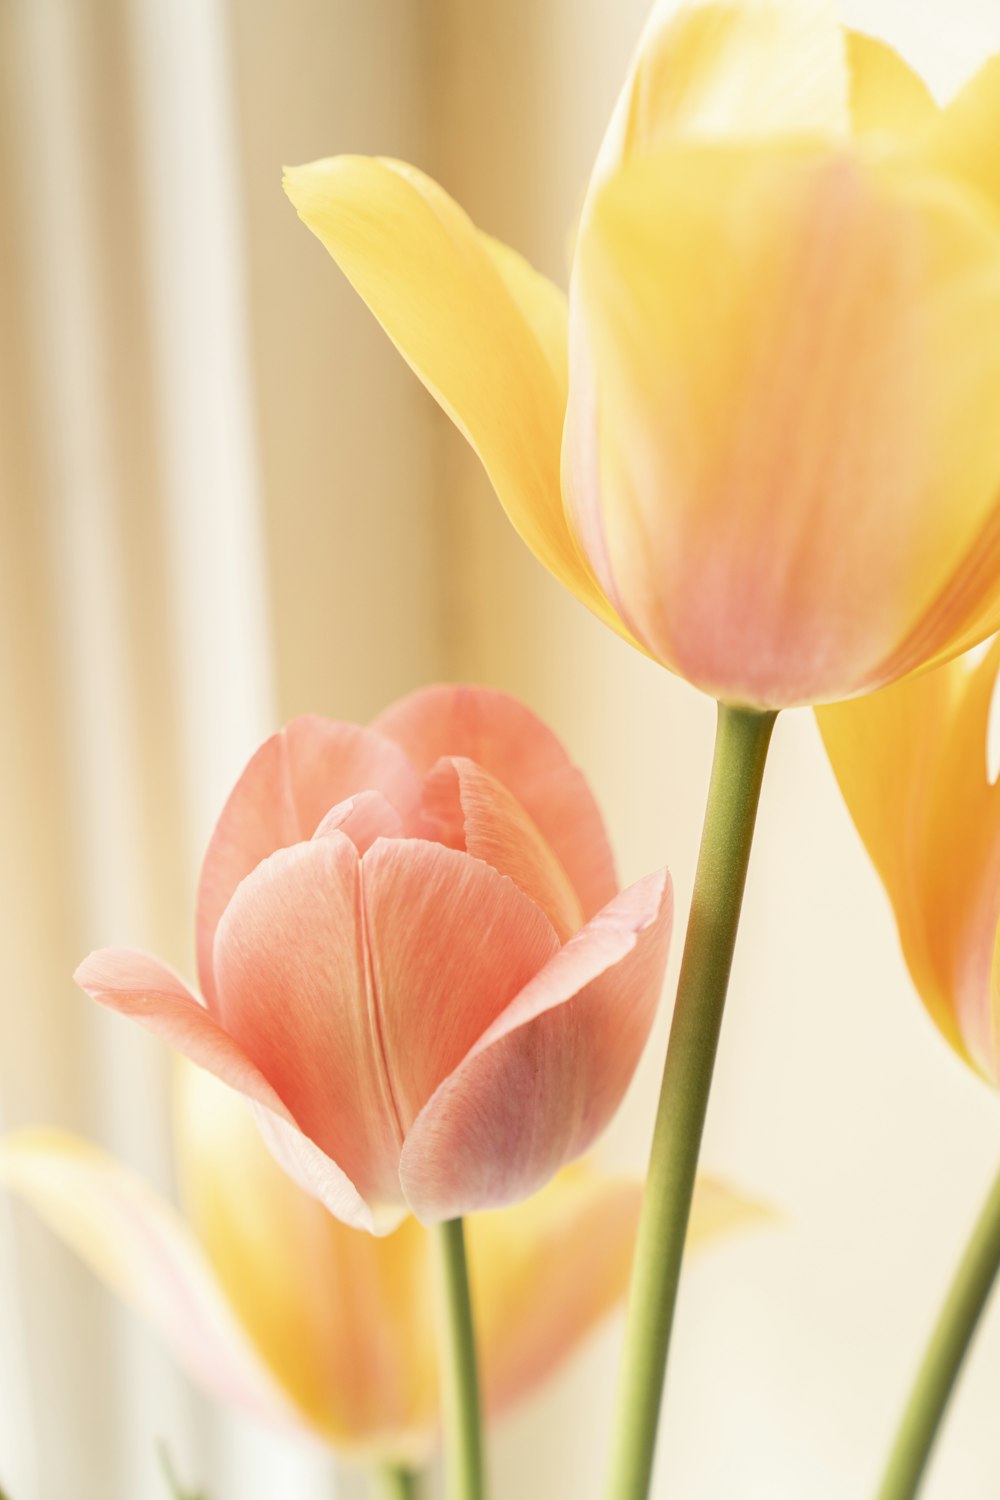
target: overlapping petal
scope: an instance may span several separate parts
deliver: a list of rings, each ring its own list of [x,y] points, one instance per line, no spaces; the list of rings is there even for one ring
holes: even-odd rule
[[[974,666],[964,658],[857,701],[820,710],[818,717],[826,747],[851,814],[892,902],[906,959],[919,992],[938,1026],[956,1049],[994,1084],[1000,1086],[999,989],[995,968],[1000,906],[1000,789],[987,774],[988,714],[1000,663],[1000,641]]]

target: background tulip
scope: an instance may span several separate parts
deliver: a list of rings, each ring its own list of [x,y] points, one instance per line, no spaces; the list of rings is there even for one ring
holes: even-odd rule
[[[198,954],[204,1005],[165,964],[132,950],[104,950],[81,964],[77,981],[97,1000],[132,1016],[252,1100],[268,1142],[288,1171],[346,1222],[383,1233],[411,1210],[428,1223],[524,1198],[590,1145],[617,1107],[638,1061],[658,1002],[670,933],[672,889],[662,871],[617,894],[612,861],[600,817],[586,784],[550,731],[530,712],[500,692],[439,686],[401,700],[368,729],[315,718],[297,719],[258,749],[229,799],[206,853],[198,900]]]
[[[0,1180],[21,1196],[111,1285],[153,1323],[188,1372],[213,1396],[270,1425],[306,1430],[360,1461],[426,1462],[434,1447],[438,1420],[437,1368],[433,1333],[430,1254],[426,1234],[412,1218],[381,1240],[347,1228],[289,1180],[266,1149],[244,1101],[209,1075],[185,1065],[177,1081],[176,1146],[184,1218],[129,1171],[95,1148],[60,1131],[27,1130],[0,1142]],[[531,1202],[470,1221],[470,1261],[487,1406],[494,1414],[526,1395],[564,1360],[625,1292],[641,1192],[639,1181],[612,1177],[583,1162],[565,1169]],[[710,1179],[700,1185],[690,1243],[698,1247],[761,1213],[747,1201]]]
[[[560,291],[475,227],[432,181],[396,161],[341,157],[288,171],[287,193],[428,387],[476,448],[512,521],[541,560],[595,612],[655,658],[725,702],[768,708],[854,697],[965,650],[1000,625],[1000,445],[983,437],[1000,429],[1000,183],[994,146],[1000,123],[1000,61],[994,60],[945,111],[887,45],[843,30],[826,0],[675,0],[656,4],[594,169],[582,216],[567,305]]]
[[[1000,665],[1000,638],[977,663],[965,658],[859,701],[822,710],[817,714],[826,747],[852,817],[890,897],[912,978],[937,1025],[960,1054],[994,1086],[1000,1086],[1000,1014],[995,957],[1000,919],[1000,789],[988,774],[987,749],[990,706]]]

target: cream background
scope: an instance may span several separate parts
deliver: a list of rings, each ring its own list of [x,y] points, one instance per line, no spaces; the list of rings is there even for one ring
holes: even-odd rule
[[[167,1060],[155,1043],[83,1003],[67,976],[86,949],[110,941],[150,946],[191,972],[190,908],[198,857],[225,789],[256,742],[277,721],[306,708],[361,719],[422,680],[472,677],[520,692],[556,725],[597,786],[628,878],[668,858],[686,909],[710,754],[712,707],[604,632],[538,568],[510,531],[470,456],[281,197],[279,165],[346,149],[401,154],[436,174],[481,223],[562,279],[567,229],[644,12],[642,0],[367,0],[0,0],[0,162],[6,192],[0,266],[0,903],[5,973],[0,1009],[0,1122],[54,1121],[86,1132],[168,1187]],[[676,1500],[845,1500],[870,1493],[915,1356],[1000,1146],[998,1105],[947,1052],[912,996],[884,900],[839,802],[808,714],[790,714],[777,726],[704,1159],[783,1208],[782,1225],[716,1251],[690,1271],[681,1308],[656,1494]],[[164,1494],[151,1454],[154,1437],[167,1436],[183,1470],[219,1500],[351,1495],[321,1453],[289,1448],[209,1409],[152,1342],[27,1215],[0,1202],[0,1477],[14,1500],[156,1500]],[[503,1500],[597,1496],[619,1329],[610,1326],[567,1374],[495,1435],[495,1494]],[[845,18],[891,37],[945,93],[1000,41],[998,0],[844,0]],[[992,1500],[1000,1491],[1000,1315],[992,1309],[925,1492],[930,1500]],[[665,1039],[666,1017],[605,1152],[619,1163],[642,1164]]]

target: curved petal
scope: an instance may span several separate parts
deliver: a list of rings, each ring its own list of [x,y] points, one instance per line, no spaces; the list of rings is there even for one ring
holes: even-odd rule
[[[383,1240],[346,1228],[319,1203],[299,1190],[275,1164],[244,1104],[203,1072],[185,1067],[179,1080],[175,1117],[179,1180],[185,1209],[196,1234],[249,1337],[312,1430],[329,1439],[341,1451],[418,1462],[427,1458],[437,1416],[434,1338],[426,1236],[412,1218]]]
[[[61,1131],[36,1129],[19,1131],[0,1140],[0,1182],[29,1202],[42,1219],[118,1294],[151,1322],[191,1377],[216,1398],[239,1408],[252,1419],[285,1428],[300,1425],[296,1413],[247,1338],[211,1268],[188,1229],[169,1205],[115,1160],[85,1142]]]
[[[471,759],[506,787],[529,814],[571,880],[588,919],[609,902],[618,888],[614,864],[601,814],[584,778],[552,731],[524,705],[505,693],[483,687],[442,685],[423,688],[394,703],[375,720],[372,728],[397,742],[423,775],[442,757],[455,756]]]
[[[515,1201],[538,1189],[558,1168],[586,1150],[616,1111],[642,1053],[659,999],[671,930],[672,890],[666,871],[645,878],[621,894],[560,950],[511,1003],[434,1094],[406,1134],[399,1172],[408,1203],[421,1220],[431,1222]]]
[[[464,850],[509,878],[548,916],[560,941],[564,941],[584,924],[580,902],[562,866],[521,804],[503,785],[474,762],[464,757],[449,757],[438,762],[425,779],[424,815],[441,830],[440,842]]]
[[[472,1215],[467,1222],[470,1274],[486,1405],[494,1412],[527,1395],[569,1357],[627,1292],[642,1194],[641,1180],[602,1172],[587,1161],[562,1169],[537,1195],[504,1211]],[[766,1217],[760,1206],[711,1178],[698,1178],[688,1234],[688,1250],[699,1249],[725,1234]]]
[[[286,170],[285,190],[303,221],[319,238],[410,365],[476,451],[512,524],[542,563],[600,617],[618,629],[618,623],[567,527],[560,492],[559,457],[566,396],[565,296],[512,251],[480,232],[440,187],[410,165],[391,160],[344,156]]]
[[[878,686],[960,645],[973,603],[982,615],[1000,607],[1000,447],[982,441],[982,431],[1000,430],[1000,234],[965,192],[890,157],[871,160],[799,145],[777,148],[687,148],[629,166],[602,191],[580,244],[584,304],[600,377],[601,516],[616,584],[649,647],[679,674],[726,701],[774,707],[843,698]],[[975,589],[941,604],[993,527],[993,568],[980,569]],[[927,640],[914,636],[932,620]]]
[[[1000,134],[1000,54],[988,60],[939,116],[936,126],[927,139],[922,155],[929,164],[954,176],[973,186],[990,201],[994,209],[1000,209],[1000,164],[998,160],[997,141]]]
[[[368,790],[380,792],[408,824],[420,797],[420,787],[412,768],[396,747],[368,728],[309,715],[294,719],[257,749],[233,790],[216,825],[203,862],[197,902],[197,949],[200,986],[211,1009],[216,999],[211,955],[217,924],[239,882],[273,851],[309,839],[331,807],[354,794]]]
[[[218,1012],[222,1024],[284,1099],[301,1131],[349,1177],[369,1205],[401,1203],[397,1174],[400,1134],[383,1061],[379,1024],[368,981],[357,852],[346,835],[336,833],[274,853],[241,882],[218,926],[214,951]],[[314,1169],[327,1171],[293,1136],[297,1180],[310,1185]],[[287,1166],[287,1132],[273,1129],[269,1135]]]
[[[558,939],[543,912],[509,880],[478,859],[438,844],[410,840],[378,842],[362,861],[364,914],[375,1008],[396,1114],[403,1134],[439,1084],[558,949]]]
[[[352,841],[359,855],[364,854],[379,837],[399,838],[404,836],[404,826],[399,813],[380,792],[363,791],[340,802],[323,817],[312,836],[316,838],[326,837],[335,832],[343,833]]]
[[[845,37],[849,77],[851,122],[855,136],[877,135],[900,140],[916,136],[934,125],[939,116],[939,109],[923,80],[912,70],[893,48],[883,41],[859,32],[847,31]]]

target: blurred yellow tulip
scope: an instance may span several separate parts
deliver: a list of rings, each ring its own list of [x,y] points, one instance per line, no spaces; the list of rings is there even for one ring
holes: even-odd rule
[[[421,378],[477,451],[512,522],[541,561],[591,609],[649,655],[727,703],[769,708],[835,701],[873,690],[967,649],[1000,627],[1000,58],[994,59],[944,111],[890,47],[840,27],[834,0],[659,0],[653,11],[594,168],[581,219],[568,298],[508,249],[478,230],[439,187],[413,168],[392,160],[340,157],[287,171],[286,192]]]
[[[990,707],[1000,664],[1000,636],[977,663],[966,657],[856,702],[819,710],[818,717],[826,748],[854,821],[892,902],[905,956],[916,986],[936,1023],[957,1051],[991,1084],[1000,1087],[1000,969],[997,958],[1000,917],[1000,786],[989,779],[987,754]]]
[[[438,1412],[431,1259],[425,1230],[411,1218],[382,1240],[344,1226],[288,1178],[271,1157],[244,1102],[208,1074],[185,1064],[178,1078],[176,1129],[177,1165],[185,1218],[113,1159],[77,1138],[53,1130],[23,1130],[0,1140],[0,1181],[25,1199],[90,1266],[153,1323],[190,1374],[212,1394],[269,1425],[306,1430],[360,1462],[422,1463],[435,1447]],[[487,1408],[495,1413],[531,1390],[570,1353],[625,1292],[641,1193],[638,1181],[606,1175],[584,1162],[565,1169],[533,1200],[468,1220],[470,1262]],[[690,1241],[699,1245],[763,1213],[760,1208],[710,1180],[700,1185]]]

